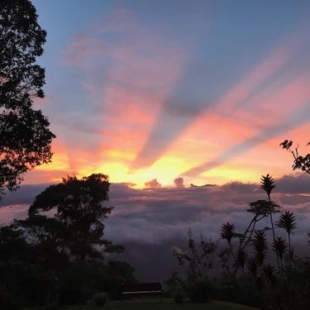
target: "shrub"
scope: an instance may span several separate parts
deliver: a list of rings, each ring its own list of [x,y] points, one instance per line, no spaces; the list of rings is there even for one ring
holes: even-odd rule
[[[196,303],[200,303],[209,302],[211,295],[211,284],[208,282],[210,281],[198,281],[190,285],[186,288],[187,290],[187,294],[190,301],[191,302]]]
[[[0,292],[0,309],[11,310],[19,310],[20,308],[16,300],[12,294],[6,291],[2,290]]]
[[[102,292],[100,293],[96,293],[93,297],[93,304],[97,307],[103,307],[107,302],[107,297],[106,293]]]
[[[180,304],[184,302],[184,295],[181,293],[177,293],[174,297],[174,302],[178,304]]]

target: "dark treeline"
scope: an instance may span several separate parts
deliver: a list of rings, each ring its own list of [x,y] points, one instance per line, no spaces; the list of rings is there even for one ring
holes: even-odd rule
[[[0,227],[0,305],[7,308],[23,305],[78,304],[82,304],[90,300],[97,292],[107,292],[110,299],[116,299],[120,297],[120,287],[122,283],[132,283],[136,281],[133,274],[134,269],[125,262],[111,259],[111,254],[122,252],[124,247],[112,243],[104,238],[104,221],[113,208],[102,205],[108,198],[109,183],[106,176],[99,174],[94,174],[80,180],[75,177],[67,177],[62,183],[50,186],[37,197],[29,209],[28,216],[25,220],[15,220],[12,224]]]

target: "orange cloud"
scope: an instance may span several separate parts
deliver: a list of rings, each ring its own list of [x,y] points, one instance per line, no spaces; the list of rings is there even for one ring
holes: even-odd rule
[[[207,181],[211,183],[226,180],[239,179],[244,180],[257,179],[258,170],[262,167],[270,167],[266,146],[276,148],[279,142],[272,146],[276,139],[265,136],[264,131],[270,126],[279,124],[298,108],[302,107],[310,96],[308,84],[310,74],[302,72],[294,81],[280,77],[281,70],[287,67],[303,43],[302,37],[294,33],[273,49],[260,64],[243,77],[221,98],[212,105],[213,111],[207,110],[199,116],[194,115],[192,124],[184,122],[184,127],[176,128],[176,133],[160,158],[154,157],[155,161],[147,168],[130,169],[130,164],[137,156],[138,151],[142,149],[155,126],[173,87],[186,72],[185,67],[189,60],[189,51],[175,43],[146,29],[135,21],[134,16],[130,11],[117,9],[105,25],[100,24],[91,29],[90,35],[76,35],[63,54],[63,65],[77,66],[83,77],[81,85],[86,92],[90,100],[96,102],[97,116],[88,122],[99,120],[101,128],[96,132],[99,141],[96,149],[84,147],[82,138],[73,149],[70,141],[62,142],[62,146],[55,144],[55,156],[52,165],[40,167],[37,171],[49,173],[53,171],[83,174],[102,172],[110,175],[113,182],[135,182],[141,186],[149,180],[157,178],[160,183],[167,185],[187,171],[214,159],[213,169],[190,177],[202,182]],[[242,142],[258,136],[257,140],[251,142],[249,148],[242,147]],[[190,104],[180,108],[192,113]],[[240,149],[234,150],[235,144],[241,144]],[[172,109],[171,114],[176,113],[178,109]],[[111,33],[118,35],[111,39]],[[229,155],[229,148],[234,151]],[[155,152],[153,148],[147,152]]]
[[[91,36],[76,36],[64,52],[64,64],[77,66],[84,73],[86,78],[82,81],[82,87],[88,92],[90,99],[98,101],[98,111],[101,127],[98,150],[84,150],[76,149],[72,152],[69,165],[72,170],[85,173],[101,170],[105,173],[110,174],[113,181],[132,182],[133,173],[137,183],[142,184],[154,177],[145,171],[135,172],[129,170],[129,164],[136,156],[138,150],[142,148],[169,92],[181,74],[187,61],[187,51],[176,43],[149,30],[137,23],[130,11],[116,9],[109,21],[95,26]],[[117,34],[117,43],[111,38],[110,33]]]

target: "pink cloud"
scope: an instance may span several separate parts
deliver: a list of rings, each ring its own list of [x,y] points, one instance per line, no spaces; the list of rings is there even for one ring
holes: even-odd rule
[[[98,109],[97,116],[102,124],[102,129],[99,135],[103,137],[99,149],[95,151],[100,158],[99,162],[105,162],[120,154],[124,154],[124,161],[132,160],[136,152],[143,146],[169,92],[181,74],[188,59],[188,52],[176,43],[147,29],[137,22],[131,12],[117,7],[108,20],[98,23],[90,28],[89,34],[78,35],[74,37],[63,53],[63,60],[66,65],[76,66],[83,73],[82,86],[87,92],[90,100],[98,102]],[[93,162],[97,161],[90,159],[96,154],[92,153],[87,157]],[[77,170],[79,165],[75,164],[73,168]]]

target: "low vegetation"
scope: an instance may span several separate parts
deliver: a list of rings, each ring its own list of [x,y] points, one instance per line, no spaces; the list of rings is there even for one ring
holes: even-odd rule
[[[291,237],[298,224],[294,214],[278,205],[272,200],[272,193],[276,186],[274,179],[269,174],[262,176],[260,187],[266,194],[266,199],[261,199],[250,203],[245,211],[253,215],[244,232],[239,230],[233,223],[229,222],[223,224],[220,231],[221,240],[226,241],[226,246],[214,242],[203,237],[198,240],[194,239],[189,231],[188,246],[185,250],[178,250],[173,253],[184,270],[183,276],[174,273],[168,283],[172,291],[181,292],[193,302],[203,302],[208,300],[210,296],[217,299],[231,301],[257,307],[261,309],[302,310],[310,309],[310,297],[308,293],[310,289],[310,263],[309,258],[302,258],[295,255]],[[293,169],[298,169],[310,174],[310,154],[303,156],[299,155],[297,147],[292,151],[292,141],[285,140],[280,146],[292,153],[294,160]],[[220,270],[215,277],[211,272],[215,269]]]
[[[207,304],[196,304],[188,303],[178,304],[174,303],[172,299],[163,299],[162,301],[158,299],[149,300],[145,300],[131,300],[123,302],[117,301],[108,301],[104,308],[100,308],[93,306],[74,306],[61,308],[64,310],[96,310],[100,309],[115,310],[198,310],[202,309],[207,310],[257,310],[257,308],[232,303],[228,302],[218,301],[213,301]],[[39,310],[41,309],[29,308],[28,308],[22,310]]]

